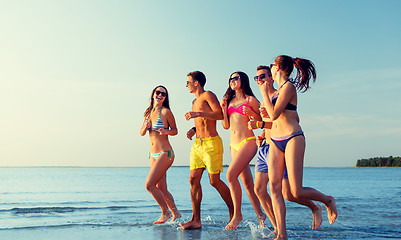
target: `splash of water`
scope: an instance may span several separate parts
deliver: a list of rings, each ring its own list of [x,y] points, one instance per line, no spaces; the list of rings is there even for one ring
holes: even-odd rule
[[[274,233],[267,227],[261,227],[260,225],[256,225],[255,223],[248,221],[246,221],[246,223],[249,227],[251,229],[251,233],[253,237],[258,239],[259,238],[271,238],[276,237]]]

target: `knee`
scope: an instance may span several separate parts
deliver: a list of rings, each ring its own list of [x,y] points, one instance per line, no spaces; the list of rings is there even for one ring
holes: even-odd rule
[[[289,189],[284,189],[284,187],[282,193],[284,198],[288,201],[293,202],[295,201],[295,199],[292,194],[291,191],[287,190]]]
[[[220,179],[212,178],[210,180],[210,185],[215,188],[217,188],[219,185],[221,181]]]
[[[270,181],[269,185],[272,197],[274,195],[281,195],[282,193],[282,187],[281,182],[275,181]]]
[[[267,185],[265,186],[256,185],[254,186],[254,190],[255,194],[259,197],[257,198],[260,198],[266,194],[267,192]]]
[[[192,187],[196,186],[195,187],[200,185],[200,178],[195,177],[191,177],[189,178],[189,182],[191,186]]]
[[[293,188],[295,189],[291,189],[291,193],[293,198],[296,199],[302,198],[303,197],[301,189],[297,188]]]
[[[168,192],[167,186],[163,184],[157,184],[156,187],[158,189],[164,194],[167,194]]]
[[[234,182],[234,181],[238,180],[238,177],[234,176],[233,174],[228,172],[226,176],[227,181],[230,183]]]
[[[153,184],[148,183],[150,182],[146,182],[145,185],[146,190],[150,192],[152,191],[152,189],[156,186]]]

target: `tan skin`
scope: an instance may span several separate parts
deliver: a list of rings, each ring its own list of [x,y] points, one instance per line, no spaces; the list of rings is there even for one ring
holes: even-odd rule
[[[331,225],[337,217],[337,210],[334,198],[326,195],[312,188],[302,187],[304,155],[305,149],[305,139],[302,135],[291,138],[287,145],[284,153],[275,144],[271,144],[269,151],[268,169],[273,169],[269,173],[271,196],[272,194],[272,203],[277,225],[278,234],[276,239],[287,239],[287,235],[285,219],[286,211],[285,205],[282,193],[282,178],[285,167],[287,168],[289,179],[288,179],[291,192],[294,198],[301,200],[312,200],[319,201],[325,204],[328,212],[328,218]],[[262,117],[270,116],[273,121],[271,135],[277,137],[290,135],[301,130],[299,123],[297,111],[285,110],[285,106],[289,103],[297,105],[297,94],[295,86],[287,81],[288,77],[284,72],[279,69],[277,62],[271,69],[273,81],[277,81],[279,88],[279,96],[274,107],[270,101],[272,89],[270,89],[273,85],[272,81],[267,79],[266,83],[259,85],[263,96],[265,109],[267,111],[261,111]]]
[[[260,172],[255,172],[255,192],[260,200],[261,204],[268,216],[275,230],[274,232],[277,234],[277,227],[272,205],[271,199],[267,191],[267,185],[269,181],[268,173]],[[287,201],[295,202],[299,204],[304,205],[311,209],[313,215],[313,219],[312,230],[316,229],[321,225],[322,221],[322,209],[320,205],[316,204],[312,201],[306,200],[295,199],[291,193],[288,179],[284,178],[282,180],[282,193],[284,197]],[[265,123],[264,130],[261,136],[258,136],[257,145],[260,147],[263,140],[265,140],[270,146],[273,144],[270,139],[270,130],[272,126],[272,120],[269,118],[264,118]],[[267,69],[261,69],[257,71],[256,76],[261,76],[263,73],[265,77],[264,79],[258,78],[257,84],[260,85],[264,84],[266,82],[266,78],[270,78],[270,83],[272,83],[271,78]],[[261,127],[263,122],[259,122],[256,126],[256,120],[251,120],[248,124],[248,129],[255,129]],[[269,89],[271,91],[269,95],[272,96],[276,91],[273,86],[270,86]],[[266,111],[262,101],[262,106],[261,111],[264,112]],[[298,123],[300,118],[297,118]]]
[[[187,120],[194,119],[196,130],[196,138],[205,138],[214,137],[218,135],[216,128],[216,121],[222,119],[222,114],[220,106],[216,96],[210,91],[205,91],[203,87],[189,75],[186,86],[188,88],[189,92],[194,94],[196,98],[192,103],[192,111],[185,113],[185,119]],[[191,196],[193,211],[192,219],[188,222],[180,225],[185,230],[194,229],[198,229],[202,227],[201,222],[201,217],[200,208],[202,197],[202,190],[200,182],[203,173],[205,169],[203,168],[191,170],[189,180],[191,187]],[[233,205],[229,189],[225,183],[220,178],[220,173],[209,174],[209,180],[211,185],[217,190],[229,209],[230,219],[233,217]],[[189,130],[187,135],[190,140],[194,134],[194,130]]]
[[[252,174],[249,165],[249,163],[253,158],[257,151],[256,140],[252,139],[245,142],[237,152],[234,148],[231,148],[231,153],[232,161],[227,172],[227,179],[229,183],[232,197],[234,204],[234,215],[233,217],[226,227],[226,229],[236,229],[237,227],[243,219],[241,211],[242,193],[241,186],[237,178],[240,177],[257,216],[259,223],[263,228],[266,217],[261,208],[259,201],[254,191],[254,186]],[[225,129],[230,129],[230,144],[235,145],[247,138],[254,136],[253,131],[247,128],[247,124],[250,118],[261,120],[259,113],[259,103],[255,97],[250,96],[248,105],[252,108],[244,108],[243,110],[245,115],[235,112],[228,116],[227,109],[227,101],[224,97],[220,104],[223,110],[223,119],[222,124]],[[235,91],[235,96],[230,102],[230,106],[237,107],[248,102],[248,96],[244,95],[241,88],[241,82],[240,77],[238,73],[234,73],[229,78],[239,77],[237,80],[230,80],[230,88]]]
[[[150,159],[150,171],[146,180],[145,187],[154,198],[159,205],[162,211],[162,214],[160,218],[153,223],[157,224],[161,224],[172,218],[171,222],[181,217],[181,216],[174,202],[174,198],[167,189],[166,172],[173,162],[175,157],[173,153],[170,158],[166,152],[159,155],[155,160],[152,156]],[[151,143],[150,150],[151,153],[164,152],[162,151],[173,150],[168,139],[168,135],[173,136],[178,134],[174,116],[169,109],[162,107],[162,104],[165,98],[160,94],[156,96],[156,91],[153,96],[154,100],[153,108],[150,114],[147,124],[145,124],[147,118],[145,118],[140,131],[140,135],[143,136],[149,131],[150,143]],[[157,119],[161,108],[162,108],[161,115],[161,119],[165,126],[169,126],[169,129],[160,129],[156,131],[152,130],[148,130]],[[165,92],[165,88],[160,87],[155,90],[162,92]]]

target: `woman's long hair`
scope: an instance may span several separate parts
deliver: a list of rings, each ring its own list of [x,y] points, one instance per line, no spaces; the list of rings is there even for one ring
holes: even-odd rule
[[[161,86],[163,85],[158,85],[152,90],[151,97],[150,105],[146,110],[144,114],[144,117],[147,117],[150,113],[152,111],[154,102],[154,98],[153,97],[155,92],[157,88],[161,87],[165,89],[166,93],[166,95],[163,103],[162,106],[168,109],[170,109],[169,102],[168,92],[166,88],[167,87]]]
[[[250,87],[249,79],[246,73],[239,71],[238,71],[231,74],[230,77],[234,74],[236,73],[239,74],[241,83],[241,89],[243,94],[246,95],[255,97],[255,95],[253,93],[251,88]],[[230,88],[232,87],[229,86],[224,96],[227,100],[227,107],[231,101],[235,96],[235,91]],[[229,83],[230,85],[230,82]]]
[[[285,55],[281,55],[276,58],[275,63],[278,65],[279,69],[285,73],[288,78],[293,71],[294,65],[297,70],[297,74],[295,78],[291,81],[299,92],[306,92],[310,88],[309,83],[312,76],[313,78],[313,82],[317,81],[316,80],[316,70],[314,65],[312,61],[306,59],[298,58],[293,58],[289,56]]]

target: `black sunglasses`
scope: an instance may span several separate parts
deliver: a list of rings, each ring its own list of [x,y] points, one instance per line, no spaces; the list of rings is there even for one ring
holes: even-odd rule
[[[229,82],[233,81],[237,81],[240,77],[238,76],[234,76],[236,77],[229,78]]]
[[[259,76],[255,76],[254,79],[256,81],[258,81],[258,79],[262,80],[263,79],[267,76],[264,74],[260,74]]]
[[[273,66],[277,66],[277,64],[270,64],[270,70]]]
[[[156,96],[160,94],[161,95],[164,97],[166,97],[166,92],[162,92],[158,90],[154,93],[156,93]]]

